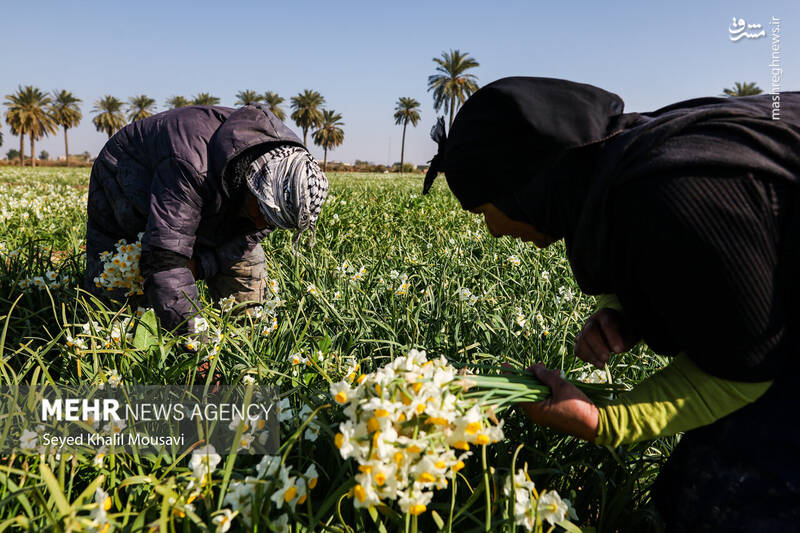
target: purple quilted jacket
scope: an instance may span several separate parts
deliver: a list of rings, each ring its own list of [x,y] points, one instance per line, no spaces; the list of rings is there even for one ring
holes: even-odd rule
[[[172,328],[189,318],[195,308],[197,293],[194,277],[188,267],[189,258],[195,258],[204,279],[211,278],[218,271],[238,261],[252,250],[272,229],[257,230],[240,215],[241,202],[237,202],[233,184],[226,168],[233,159],[248,149],[286,143],[303,146],[301,140],[263,105],[257,104],[235,109],[216,106],[193,106],[166,111],[128,125],[115,134],[105,145],[92,168],[89,191],[87,235],[87,280],[97,275],[98,255],[122,238],[132,241],[142,231],[142,264],[152,263],[153,253],[186,257],[186,263],[144,275],[144,288],[148,299],[165,327]]]

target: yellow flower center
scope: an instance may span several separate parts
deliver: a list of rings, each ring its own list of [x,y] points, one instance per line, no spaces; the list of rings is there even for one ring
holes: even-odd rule
[[[434,463],[434,466],[439,469],[444,469],[446,466],[446,462],[442,460],[441,460]]]
[[[347,395],[345,392],[341,391],[337,392],[334,398],[337,403],[344,404],[347,400]]]
[[[357,484],[354,488],[354,494],[359,501],[363,503],[365,501],[366,497],[366,492],[363,486],[359,484]]]
[[[413,389],[415,393],[418,393],[422,387],[422,383],[418,382],[417,382],[412,385],[412,389]]]
[[[422,414],[425,410],[425,404],[421,403],[419,403],[416,408],[417,415],[418,414]]]
[[[298,504],[302,505],[306,500],[307,499],[307,495],[303,495],[302,497],[298,499]]]
[[[111,496],[107,496],[104,501],[103,506],[104,510],[106,510],[106,511],[110,509],[112,505],[112,499],[109,497]]]
[[[402,463],[404,459],[404,456],[402,452],[398,451],[399,452],[395,452],[394,456],[394,460],[398,465]]]
[[[436,478],[433,474],[426,472],[424,472],[418,476],[418,481],[425,483],[428,482],[434,482]]]
[[[441,426],[445,426],[449,424],[448,420],[442,417],[429,417],[428,420],[430,423]]]
[[[409,507],[409,514],[416,516],[421,514],[425,512],[427,507],[423,504],[416,504]]]
[[[317,476],[308,481],[309,490],[310,489],[312,489],[313,490],[317,484],[318,480]]]
[[[458,461],[452,468],[453,472],[457,472],[465,467],[465,463],[463,461]]]
[[[412,444],[412,445],[407,448],[407,450],[411,453],[418,453],[422,450],[417,446]]]
[[[482,425],[478,422],[472,422],[467,424],[465,431],[467,434],[472,435],[476,433],[480,430],[481,426]]]
[[[380,426],[378,419],[375,417],[373,417],[368,420],[367,424],[367,428],[370,433],[378,430]]]
[[[481,433],[477,435],[476,439],[476,443],[481,445],[485,445],[490,443],[490,438],[485,434]]]
[[[342,445],[344,440],[344,435],[341,433],[337,433],[335,436],[334,441],[337,448],[341,448]]]
[[[358,384],[360,384],[365,380],[367,376],[364,374],[360,374],[362,375],[358,376],[357,380],[356,380]]]
[[[294,499],[296,497],[297,491],[296,487],[292,486],[285,492],[284,499],[287,503]]]
[[[382,486],[385,482],[386,478],[385,474],[382,472],[378,472],[374,477],[375,482],[378,486]]]
[[[453,443],[453,447],[457,449],[465,450],[469,450],[470,448],[469,444],[465,441],[460,441]]]
[[[371,472],[372,468],[371,466],[367,465],[359,465],[358,470],[363,473],[367,473]]]

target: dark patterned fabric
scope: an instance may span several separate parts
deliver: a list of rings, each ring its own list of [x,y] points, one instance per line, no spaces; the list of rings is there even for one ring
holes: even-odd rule
[[[328,180],[313,157],[305,149],[294,146],[279,146],[267,152],[252,162],[247,179],[249,190],[259,199],[259,207],[266,220],[276,227],[298,230],[295,243],[306,229],[314,228],[328,190]]]

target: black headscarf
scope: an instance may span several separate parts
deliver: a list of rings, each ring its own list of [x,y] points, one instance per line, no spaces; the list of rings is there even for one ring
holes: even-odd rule
[[[782,114],[789,120],[771,121],[769,95],[741,98],[702,98],[674,104],[651,113],[623,113],[624,104],[619,96],[590,85],[549,78],[514,77],[497,80],[474,93],[458,112],[447,138],[442,121],[433,128],[432,135],[440,146],[426,177],[423,193],[428,191],[438,172],[445,172],[449,186],[465,210],[490,201],[512,219],[527,222],[554,239],[564,238],[569,258],[576,280],[583,291],[592,294],[612,291],[609,255],[613,238],[607,223],[609,192],[623,183],[666,170],[649,166],[647,155],[668,139],[700,123],[714,122],[736,140],[736,149],[675,154],[673,171],[684,165],[752,169],[796,183],[798,179],[800,132],[797,127],[799,93],[785,93]]]

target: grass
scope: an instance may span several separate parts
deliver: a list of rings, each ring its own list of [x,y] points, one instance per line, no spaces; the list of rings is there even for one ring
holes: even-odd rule
[[[329,196],[319,222],[315,246],[293,255],[290,232],[276,231],[264,241],[269,277],[276,281],[282,306],[277,309],[277,330],[265,332],[261,322],[229,315],[209,301],[201,283],[205,317],[223,335],[212,364],[232,383],[248,375],[277,386],[295,413],[319,410],[314,418],[295,416],[282,423],[282,456],[293,472],[303,472],[314,463],[320,480],[304,504],[288,515],[269,499],[278,481],[263,477],[249,493],[242,488],[247,476],[254,476],[257,457],[229,454],[200,493],[188,488],[192,477],[188,455],[173,454],[58,457],[54,454],[4,455],[0,467],[0,528],[75,530],[98,524],[98,504],[91,502],[99,488],[112,499],[105,518],[113,529],[214,530],[213,518],[228,508],[241,511],[233,520],[233,529],[269,530],[269,522],[283,516],[298,530],[323,528],[334,531],[404,528],[395,510],[381,508],[377,514],[353,509],[347,496],[355,466],[330,451],[341,414],[332,404],[326,390],[356,363],[362,372],[374,370],[410,348],[422,348],[459,365],[496,367],[506,362],[523,367],[539,361],[574,378],[592,368],[572,356],[573,338],[596,304],[577,290],[561,243],[544,250],[508,238],[492,239],[478,216],[462,211],[441,182],[423,198],[421,178],[332,172]],[[112,329],[127,315],[133,333],[140,322],[131,308],[104,307],[76,289],[82,276],[86,194],[89,169],[22,169],[0,166],[0,383],[5,387],[16,385],[76,386],[119,378],[125,383],[180,384],[207,352],[186,350],[184,340],[157,330],[146,344],[112,337]],[[485,529],[487,509],[492,529],[507,530],[501,486],[519,444],[515,465],[526,464],[537,487],[555,490],[572,502],[582,526],[608,532],[647,519],[648,487],[671,450],[673,439],[664,439],[610,451],[533,425],[513,410],[504,414],[506,440],[486,448],[490,470],[484,470],[476,453],[457,480],[455,527],[465,531]],[[641,346],[613,360],[609,371],[615,383],[633,385],[665,364],[663,360]],[[20,281],[55,272],[63,286],[51,289],[20,289]],[[442,491],[430,508],[447,517],[452,494]],[[419,517],[420,532],[440,529],[432,512]],[[85,338],[86,349],[67,346],[66,337]],[[292,365],[292,353],[310,358],[311,365]],[[316,441],[304,437],[309,425],[319,432]],[[98,323],[84,336],[81,325],[93,320]]]

